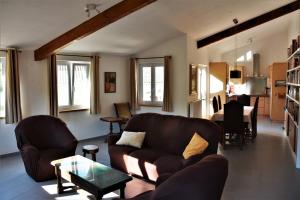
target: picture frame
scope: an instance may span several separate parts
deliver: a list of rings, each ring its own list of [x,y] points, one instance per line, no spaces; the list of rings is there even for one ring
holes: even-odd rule
[[[190,95],[194,95],[198,93],[198,83],[197,85],[198,79],[198,66],[193,64],[190,64],[189,67],[189,93]]]
[[[105,93],[116,93],[116,72],[104,72],[104,89]]]

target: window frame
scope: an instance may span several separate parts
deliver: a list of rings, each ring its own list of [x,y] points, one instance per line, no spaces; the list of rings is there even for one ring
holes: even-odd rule
[[[155,83],[155,68],[158,67],[165,67],[163,63],[156,62],[154,63],[140,63],[139,66],[139,82],[141,83],[139,89],[138,102],[140,106],[158,107],[162,107],[163,105],[163,100],[161,101],[155,101],[156,84]],[[148,67],[151,68],[151,101],[143,101],[143,69],[144,67]]]
[[[88,66],[87,75],[88,75],[88,79],[90,82],[90,71],[91,63],[90,61],[70,60],[57,60],[56,69],[57,71],[59,65],[65,65],[67,66],[68,74],[68,88],[69,92],[68,99],[69,105],[61,106],[58,105],[58,109],[59,113],[67,112],[80,111],[89,110],[90,108],[89,106],[83,105],[78,105],[74,104],[74,83],[75,71],[74,69],[76,65],[83,66],[81,65]],[[58,70],[57,73],[58,75]],[[59,98],[58,101],[59,103]]]

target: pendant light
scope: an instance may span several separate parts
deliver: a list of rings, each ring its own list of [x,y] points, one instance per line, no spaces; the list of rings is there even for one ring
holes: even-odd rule
[[[230,71],[230,78],[241,78],[241,71],[237,69],[237,34],[235,34],[234,39],[234,45],[235,45],[234,49],[235,47],[234,52],[234,69]],[[238,24],[238,19],[236,18],[234,18],[233,21],[235,25]]]

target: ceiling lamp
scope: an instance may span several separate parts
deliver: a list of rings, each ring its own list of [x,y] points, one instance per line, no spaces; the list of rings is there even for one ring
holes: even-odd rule
[[[87,14],[88,17],[90,17],[92,11],[96,11],[99,15],[100,11],[100,10],[97,8],[103,4],[88,3],[88,5],[87,3],[84,9]]]
[[[236,34],[234,39],[235,41],[234,40],[235,45],[234,56],[234,70],[231,70],[230,73],[230,78],[241,78],[241,71],[237,69],[237,34]],[[236,18],[234,18],[233,21],[236,26],[238,23],[238,19]]]

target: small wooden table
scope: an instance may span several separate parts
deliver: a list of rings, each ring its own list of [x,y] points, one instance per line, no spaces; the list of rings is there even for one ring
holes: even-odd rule
[[[96,161],[96,154],[99,150],[99,147],[95,145],[84,145],[82,149],[83,153],[83,156],[86,157],[86,154],[91,154],[92,156],[92,160],[95,161]]]
[[[113,135],[113,123],[120,123],[125,121],[128,119],[117,117],[101,117],[100,120],[105,122],[109,122],[110,124],[109,132],[107,136],[111,135],[112,133]],[[122,131],[120,127],[120,129],[120,134]]]

